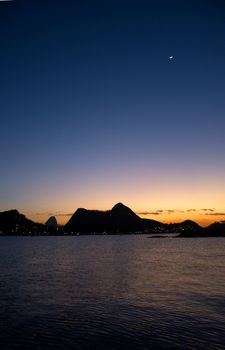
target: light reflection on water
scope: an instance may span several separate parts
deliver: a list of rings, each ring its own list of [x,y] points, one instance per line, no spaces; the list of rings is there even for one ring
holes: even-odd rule
[[[0,252],[0,304],[1,308],[0,321],[0,344],[2,349],[155,349],[225,349],[225,280],[225,238],[191,239],[150,239],[145,236],[87,236],[78,237],[1,237]]]

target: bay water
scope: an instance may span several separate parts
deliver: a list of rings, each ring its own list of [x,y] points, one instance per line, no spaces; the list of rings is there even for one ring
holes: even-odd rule
[[[22,349],[105,349],[142,349],[225,349],[225,238],[195,238],[191,239],[179,238],[149,238],[145,235],[121,235],[117,236],[41,237],[0,237],[0,346],[1,350]]]

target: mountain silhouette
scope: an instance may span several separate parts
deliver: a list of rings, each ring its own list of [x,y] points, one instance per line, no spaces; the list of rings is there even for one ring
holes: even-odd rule
[[[119,218],[135,220],[139,220],[141,218],[136,214],[128,207],[121,203],[118,203],[111,209],[110,214],[111,216],[115,218]]]
[[[198,228],[194,230],[180,231],[181,232],[179,236],[179,237],[188,238],[192,238],[197,237],[201,238],[208,237],[225,237],[225,223],[223,222],[217,222],[212,224],[207,227],[203,228],[200,226],[198,226]],[[193,224],[197,225],[196,223]]]
[[[140,231],[149,228],[154,222],[154,226],[160,224],[157,221],[153,220],[142,219],[137,215],[129,208],[121,203],[117,203],[112,209],[107,211],[89,210],[83,208],[79,208],[73,215],[68,222],[64,227],[64,230],[69,232],[90,233],[104,233],[124,233]]]
[[[167,229],[168,230],[172,233],[189,232],[191,233],[196,232],[196,233],[203,229],[202,228],[202,227],[195,222],[191,220],[186,220],[180,223],[168,224]]]
[[[25,215],[19,213],[18,210],[13,209],[13,210],[6,211],[4,212],[0,212],[0,230],[2,234],[12,235],[19,234],[30,234],[43,233],[45,232],[45,228],[43,224],[36,223],[26,218]]]
[[[168,233],[178,233],[177,237],[189,238],[194,237],[212,237],[221,236],[225,237],[225,222],[217,222],[205,228],[202,227],[192,220],[186,220],[180,223],[166,224],[150,219],[142,219],[129,208],[122,203],[118,203],[110,210],[104,211],[94,210],[90,210],[83,208],[78,208],[64,227],[59,227],[55,217],[50,217],[47,221],[45,225],[33,222],[32,220],[27,219],[25,215],[19,213],[16,209],[0,212],[0,235],[38,235],[91,234],[118,234],[123,233],[127,234],[132,233],[153,233],[158,235]]]
[[[56,216],[51,216],[46,222],[45,224],[47,227],[54,228],[56,229],[58,226],[57,221],[55,217]]]

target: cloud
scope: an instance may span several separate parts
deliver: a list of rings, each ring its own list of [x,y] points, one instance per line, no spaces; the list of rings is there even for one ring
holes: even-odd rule
[[[66,213],[54,212],[56,213],[48,212],[38,212],[34,213],[36,216],[71,216],[74,214],[72,213]]]
[[[48,215],[49,216],[53,216],[54,214],[46,212],[34,212],[36,213],[31,213],[37,216],[43,216]]]
[[[137,214],[142,215],[159,215],[163,212],[161,211],[154,211],[156,212],[152,211],[148,211],[144,212],[140,212]]]
[[[188,212],[196,212],[196,209],[187,209],[189,210],[185,210]]]
[[[59,214],[55,214],[55,216],[71,216],[75,213],[61,213]]]
[[[212,213],[207,213],[204,215],[213,216],[225,216],[225,212],[216,212]]]
[[[214,212],[216,210],[209,208],[211,209],[204,209],[206,208],[200,210],[205,211]]]
[[[168,209],[164,210],[160,209],[161,210],[148,211],[140,212],[137,214],[142,215],[159,215],[164,213],[169,214],[169,215],[177,212],[180,213],[184,213],[184,211],[176,209]]]

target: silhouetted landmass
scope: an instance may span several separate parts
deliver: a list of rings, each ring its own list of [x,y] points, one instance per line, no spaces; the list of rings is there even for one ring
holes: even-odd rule
[[[45,224],[47,227],[54,228],[56,229],[58,226],[57,220],[56,220],[55,216],[51,216],[46,222]]]
[[[143,219],[136,215],[132,210],[121,203],[118,203],[110,210],[105,211],[91,210],[80,208],[74,213],[65,226],[59,227],[55,217],[50,217],[45,224],[36,223],[28,219],[16,210],[11,210],[0,213],[0,235],[73,235],[96,234],[153,234],[159,237],[166,234],[177,234],[177,237],[183,238],[200,237],[217,237],[215,236],[225,237],[225,222],[215,223],[205,228],[202,227],[193,221],[189,220],[180,223],[166,224],[150,219]]]
[[[45,231],[45,225],[37,223],[35,223],[31,220],[27,219],[23,214],[21,214],[16,210],[8,210],[10,211],[0,212],[0,230],[1,234],[9,235],[22,234],[27,235],[31,234],[44,233]]]
[[[212,233],[215,237],[215,235],[220,236],[225,236],[225,223],[224,221],[219,223],[214,223],[209,226],[206,228],[205,229],[205,235],[212,235]]]
[[[0,212],[0,234],[3,235],[53,235],[58,234],[58,228],[50,226],[49,228],[47,225],[36,223],[31,220],[27,219],[25,215],[21,214],[17,210],[13,209],[15,210],[4,211],[6,212]]]
[[[105,211],[89,210],[80,208],[76,211],[68,222],[64,227],[64,231],[71,234],[79,234],[102,233],[106,234],[127,233],[149,233],[153,232],[155,233],[159,232],[164,231],[165,224],[163,224],[157,221],[149,219],[143,219],[136,215],[132,210],[121,203],[117,203],[111,210]]]
[[[199,230],[193,231],[187,231],[181,232],[179,236],[177,237],[184,238],[190,238],[197,237],[201,238],[208,237],[225,237],[225,223],[223,222],[216,222],[218,223],[214,223],[209,226],[205,228],[200,227]]]
[[[106,211],[88,210],[80,208],[75,212],[69,221],[64,227],[64,230],[69,232],[90,233],[107,233],[134,232],[143,229],[142,219],[133,212],[132,210],[120,203],[118,203],[110,210]]]

